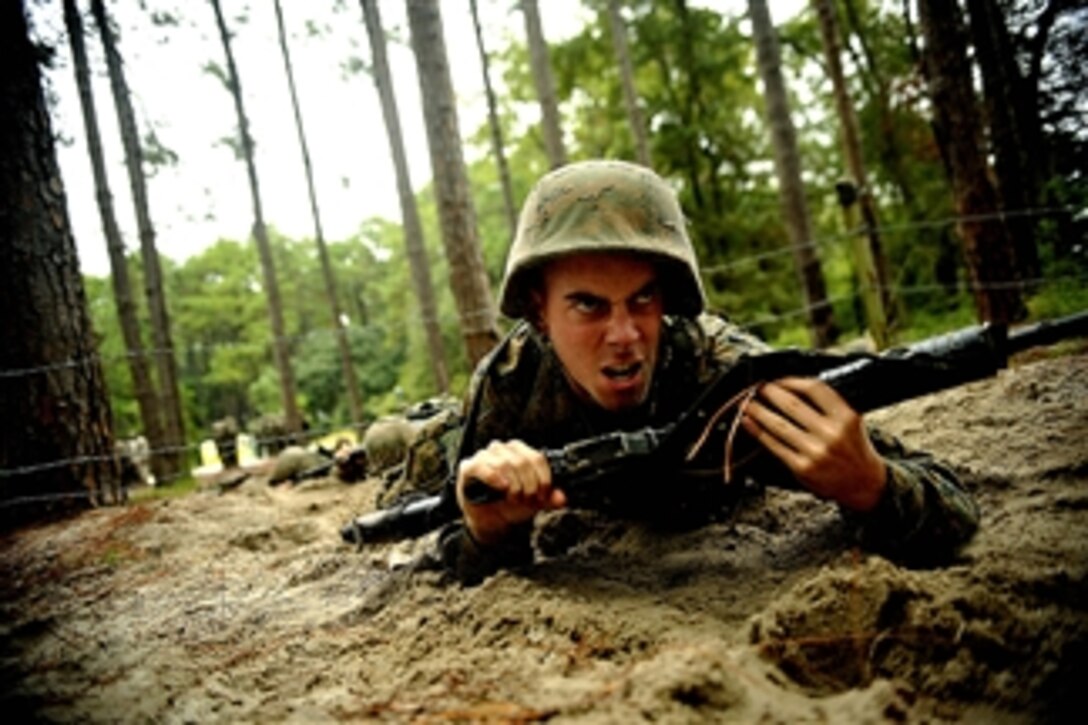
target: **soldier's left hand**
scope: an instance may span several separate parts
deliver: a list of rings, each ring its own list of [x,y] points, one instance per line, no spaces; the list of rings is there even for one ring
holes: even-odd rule
[[[862,417],[832,388],[818,379],[790,377],[762,385],[757,397],[749,404],[742,420],[745,429],[789,468],[801,484],[818,496],[836,501],[850,509],[861,511],[869,510],[877,504],[886,484],[887,469],[884,461],[871,442]]]

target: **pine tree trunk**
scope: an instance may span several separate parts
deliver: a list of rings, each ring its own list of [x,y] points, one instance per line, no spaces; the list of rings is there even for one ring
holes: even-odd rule
[[[496,322],[496,313],[478,239],[475,210],[467,178],[456,107],[439,9],[436,0],[406,0],[412,45],[416,60],[433,173],[433,178],[452,290],[457,305],[468,358],[473,368],[499,340]]]
[[[150,467],[157,481],[164,481],[171,472],[161,452],[166,448],[160,421],[160,412],[140,332],[136,306],[134,302],[122,237],[116,218],[104,158],[84,38],[84,27],[75,0],[63,0],[65,24],[73,59],[73,64],[96,191],[96,195],[111,267],[111,279],[117,313],[126,349],[127,361],[144,433],[151,449]]]
[[[411,181],[386,49],[386,41],[376,0],[361,0],[372,56],[374,82],[379,96],[391,152],[393,158],[407,254],[413,283],[422,318],[436,389],[443,393],[449,391],[449,376],[443,339],[438,321],[436,300],[421,222]]]
[[[163,289],[161,267],[155,241],[155,232],[151,219],[136,121],[129,97],[129,91],[113,31],[101,0],[92,0],[91,7],[106,55],[115,107],[119,125],[140,239],[146,295],[155,347],[161,405],[160,416],[166,452],[159,454],[167,460],[167,471],[160,481],[168,481],[182,475],[186,468],[184,419],[179,391],[177,364],[173,346],[170,320]]]
[[[1035,206],[1037,194],[1035,168],[1031,161],[1033,155],[1044,153],[1034,142],[1036,138],[1026,129],[1021,127],[1021,115],[1018,110],[1025,98],[1023,79],[1018,68],[1002,13],[993,0],[968,0],[971,33],[974,39],[975,56],[982,75],[989,130],[989,148],[994,158],[994,168],[1001,207],[1007,215],[1006,224],[1013,241],[1017,265],[1024,278],[1033,279],[1040,275],[1040,263],[1035,238],[1035,222],[1025,211]]]
[[[498,169],[510,239],[516,235],[517,221],[517,205],[515,201],[511,177],[507,163],[501,126],[498,115],[496,98],[490,81],[489,59],[485,47],[478,11],[477,0],[470,0],[470,7],[473,19],[474,28],[488,107],[488,118],[492,149]]]
[[[1020,320],[1026,315],[1012,245],[999,215],[996,192],[990,181],[983,146],[977,100],[973,92],[963,20],[956,4],[935,0],[919,0],[919,12],[926,49],[923,54],[929,91],[936,123],[947,140],[948,158],[961,238],[979,320],[1008,323]]]
[[[120,469],[113,450],[112,416],[83,286],[38,65],[39,51],[29,38],[24,5],[20,2],[0,2],[0,41],[7,50],[0,71],[0,357],[0,515],[2,528],[84,508],[89,504],[120,500]]]
[[[567,155],[562,136],[558,106],[547,44],[544,38],[537,0],[518,0],[524,16],[532,71],[542,115],[541,128],[548,160],[553,169],[567,164]]]
[[[892,306],[886,262],[879,231],[879,220],[874,199],[869,187],[862,157],[857,115],[847,87],[841,64],[839,32],[832,0],[813,0],[819,24],[837,112],[839,117],[841,138],[848,172],[852,179],[865,228],[866,244],[858,247],[855,259],[869,331],[878,349],[884,349],[888,343],[888,319]]]
[[[344,377],[344,384],[348,399],[352,425],[358,430],[363,423],[364,415],[360,390],[347,335],[343,322],[338,299],[336,282],[325,241],[316,194],[310,157],[295,81],[283,18],[280,0],[275,0],[274,7],[277,21],[278,37],[285,68],[304,167],[308,193],[315,230],[315,240],[319,255],[330,313],[340,355],[341,370]]]
[[[646,129],[634,81],[634,74],[627,37],[627,31],[622,16],[618,0],[608,0],[608,13],[617,65],[619,69],[628,118],[636,153],[636,160],[641,164],[648,167],[652,166]]]
[[[249,131],[248,119],[244,107],[240,80],[232,52],[229,33],[223,18],[219,0],[211,0],[228,66],[230,90],[233,97],[239,124],[239,132],[250,186],[254,215],[253,233],[259,254],[273,336],[272,343],[275,361],[280,378],[282,401],[288,435],[297,435],[301,430],[301,418],[296,399],[296,389],[293,371],[291,366],[283,318],[281,301],[274,262],[264,220],[254,156],[253,141]]]
[[[832,309],[827,298],[826,287],[821,267],[813,246],[810,217],[804,195],[795,129],[790,116],[789,105],[781,72],[781,64],[777,36],[764,0],[749,0],[748,4],[756,47],[759,70],[763,82],[767,117],[770,124],[776,174],[779,182],[781,203],[794,254],[797,271],[804,292],[812,343],[817,347],[825,347],[835,341],[838,333],[834,322]]]

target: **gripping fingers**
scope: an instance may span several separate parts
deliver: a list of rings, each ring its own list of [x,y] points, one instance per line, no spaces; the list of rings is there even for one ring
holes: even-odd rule
[[[460,465],[459,474],[462,497],[472,504],[490,503],[501,498],[513,503],[542,506],[550,495],[550,470],[543,455],[520,441],[494,441]],[[502,492],[503,496],[480,495],[478,489],[481,484]],[[471,496],[466,496],[464,490],[466,486],[474,490]]]
[[[742,424],[747,432],[761,444],[789,465],[789,459],[794,457],[796,451],[786,442],[789,433],[793,426],[781,416],[757,402],[752,402],[748,407],[742,420]]]
[[[803,428],[796,422],[769,405],[757,399],[750,402],[745,411],[744,421],[745,429],[765,445],[774,444],[796,447],[796,439],[803,434]],[[765,392],[760,392],[771,402],[772,397]],[[771,388],[771,383],[764,388]]]

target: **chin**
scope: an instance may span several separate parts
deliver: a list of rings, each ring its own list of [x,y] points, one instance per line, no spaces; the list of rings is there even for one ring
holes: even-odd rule
[[[597,398],[596,402],[603,408],[611,412],[621,412],[637,408],[642,405],[646,398],[646,390],[639,390],[637,391],[631,391],[630,394],[610,394],[605,399]]]

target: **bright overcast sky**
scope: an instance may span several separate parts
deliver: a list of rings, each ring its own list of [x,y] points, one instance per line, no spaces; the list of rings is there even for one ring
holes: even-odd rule
[[[210,3],[184,2],[185,25],[168,30],[153,28],[135,2],[107,3],[121,27],[121,49],[142,135],[151,121],[161,142],[180,156],[178,167],[160,170],[148,183],[159,253],[180,262],[222,238],[246,240],[252,225],[253,213],[245,166],[220,139],[232,135],[237,124],[232,100],[219,81],[201,70],[211,60],[226,67]],[[352,54],[369,62],[370,55],[358,5],[348,2],[349,12],[331,20],[332,35],[316,39],[303,32],[319,3],[281,0],[326,240],[333,241],[353,235],[365,219],[378,215],[400,219],[393,168],[377,95],[369,75],[345,76],[340,66]],[[271,2],[250,3],[248,24],[233,22],[242,2],[223,0],[224,13],[235,34],[233,47],[257,152],[256,162],[265,221],[293,239],[314,236],[302,162]],[[75,83],[58,2],[34,13],[41,35],[58,43],[59,62],[50,77],[58,102],[54,115],[55,131],[69,142],[57,147],[83,273],[102,276],[109,273],[108,257],[97,207]],[[384,25],[406,41],[388,45],[413,185],[418,189],[429,181],[430,168],[414,63],[410,50],[403,2],[380,1]],[[443,23],[463,136],[487,120],[482,79],[467,0],[442,0]],[[95,70],[95,97],[117,217],[129,250],[139,248],[121,149],[95,26],[86,18],[88,50]],[[512,0],[478,0],[489,52],[524,34],[523,18]],[[554,41],[578,31],[589,17],[577,0],[540,0],[544,36]],[[773,14],[784,6],[772,1]],[[737,5],[729,1],[706,5]],[[502,82],[493,71],[492,83]]]

